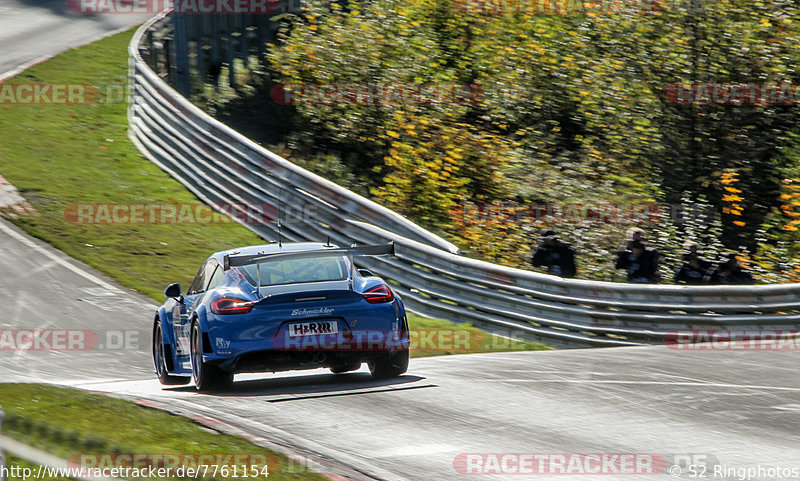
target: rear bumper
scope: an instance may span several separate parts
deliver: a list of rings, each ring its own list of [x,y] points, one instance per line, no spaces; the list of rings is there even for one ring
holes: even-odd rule
[[[272,328],[272,334],[269,339],[258,338],[249,340],[235,339],[229,342],[224,339],[218,341],[216,336],[210,337],[208,349],[204,353],[205,361],[214,364],[224,371],[237,373],[248,372],[264,372],[327,367],[335,367],[357,362],[365,362],[383,358],[399,350],[407,350],[410,345],[409,333],[405,330],[406,324],[404,319],[394,322],[390,329],[364,329],[352,330],[344,320],[338,323],[340,332],[336,333],[290,336],[286,323],[281,324],[278,328]],[[253,328],[260,329],[256,323]]]
[[[208,345],[204,352],[204,360],[228,372],[238,373],[251,372],[268,372],[332,367],[336,368],[355,363],[383,359],[400,350],[408,350],[410,343],[407,322],[399,298],[392,303],[369,306],[359,295],[359,302],[365,305],[356,307],[349,306],[345,314],[344,308],[335,316],[293,317],[290,311],[267,318],[260,316],[244,316],[240,319],[210,317]],[[335,329],[323,329],[320,334],[298,333],[292,326],[298,324],[324,323],[334,322]]]
[[[317,351],[297,351],[263,350],[250,352],[231,359],[220,362],[216,365],[225,372],[240,373],[271,372],[323,368],[332,368],[349,364],[367,362],[386,358],[397,350],[390,350],[363,352]]]

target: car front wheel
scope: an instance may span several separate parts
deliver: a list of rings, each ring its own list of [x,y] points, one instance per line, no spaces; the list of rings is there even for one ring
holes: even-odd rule
[[[175,376],[169,374],[166,365],[165,349],[162,330],[160,322],[156,321],[154,329],[153,348],[153,356],[157,377],[162,385],[183,385],[188,384],[191,378],[187,376]]]

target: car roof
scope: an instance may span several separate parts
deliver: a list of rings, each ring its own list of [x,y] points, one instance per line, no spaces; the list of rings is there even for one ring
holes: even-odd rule
[[[338,248],[338,245],[326,244],[319,242],[302,242],[284,243],[280,244],[276,242],[268,244],[256,245],[241,247],[214,253],[211,257],[221,262],[224,255],[254,255],[262,253],[266,254],[280,252],[297,252],[302,251],[325,250]]]

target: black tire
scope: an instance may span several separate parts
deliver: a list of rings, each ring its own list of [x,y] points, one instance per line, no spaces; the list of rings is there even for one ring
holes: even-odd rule
[[[201,392],[216,391],[228,386],[233,382],[233,374],[223,371],[217,367],[204,362],[202,358],[202,338],[199,324],[195,322],[192,327],[191,338],[191,354],[192,376],[196,389]]]
[[[157,377],[162,385],[184,385],[189,383],[191,378],[187,376],[178,376],[170,375],[167,370],[163,339],[163,335],[160,321],[156,320],[154,328],[153,347],[153,358]]]
[[[362,362],[351,362],[351,363],[334,366],[330,368],[331,372],[335,374],[339,374],[357,370],[360,369]]]
[[[390,357],[378,360],[372,361],[368,363],[373,378],[380,379],[390,378],[399,376],[407,371],[409,362],[409,350],[407,349],[394,352]]]

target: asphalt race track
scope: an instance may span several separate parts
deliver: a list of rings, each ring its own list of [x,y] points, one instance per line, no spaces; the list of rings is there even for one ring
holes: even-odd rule
[[[800,464],[800,436],[797,431],[800,408],[800,390],[795,352],[680,352],[661,347],[607,349],[465,355],[413,360],[408,374],[390,383],[375,383],[366,372],[337,376],[321,372],[239,377],[230,393],[215,395],[199,395],[189,387],[163,389],[152,378],[143,381],[73,384],[84,388],[147,397],[233,422],[265,437],[316,448],[323,454],[345,453],[339,458],[376,478],[422,480],[487,479],[491,477],[457,475],[452,463],[460,453],[657,453],[669,461],[692,456],[730,467],[793,466]],[[667,479],[671,476],[628,476],[623,479]]]
[[[741,479],[737,474],[715,475],[713,465],[734,469],[779,467],[800,470],[800,380],[797,351],[682,351],[659,347],[463,355],[413,360],[408,374],[389,382],[374,382],[365,371],[337,376],[321,371],[238,376],[231,391],[215,395],[197,394],[191,386],[162,389],[154,377],[149,352],[154,303],[119,287],[101,275],[0,220],[0,303],[3,307],[0,330],[39,329],[65,331],[70,349],[0,349],[0,381],[51,382],[157,401],[176,410],[205,415],[319,458],[335,459],[356,469],[363,479],[411,480],[496,479],[588,479],[592,476],[550,476],[464,475],[457,473],[453,460],[465,453],[654,453],[670,464],[691,458],[710,466],[706,479]],[[16,47],[0,51],[0,73],[54,52],[51,38],[58,32],[57,49],[87,41],[134,19],[115,17],[89,19],[60,15],[57,2],[29,2],[46,6],[33,15],[27,3],[4,1],[0,8],[0,38]],[[696,479],[699,473],[665,471],[655,475],[604,476],[600,479]],[[796,477],[752,476],[759,480],[800,479]],[[40,339],[45,347],[55,339]],[[24,6],[26,22],[19,21]]]
[[[48,337],[40,336],[38,347],[33,338],[27,337],[20,340],[31,345],[31,349],[17,349],[18,336],[15,332],[10,338],[0,337],[0,374],[0,381],[50,381],[69,380],[139,376],[147,376],[154,370],[148,366],[152,320],[155,310],[154,303],[144,297],[123,290],[99,274],[40,241],[32,239],[4,220],[0,220],[0,268],[4,274],[0,278],[0,303],[3,307],[3,316],[0,320],[0,330],[44,330]],[[84,340],[71,338],[76,335]]]

